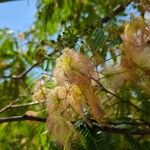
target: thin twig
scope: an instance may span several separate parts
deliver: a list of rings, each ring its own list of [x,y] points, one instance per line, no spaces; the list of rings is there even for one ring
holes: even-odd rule
[[[3,108],[0,110],[0,113],[5,111],[16,106],[17,105],[13,105],[22,99],[27,96],[30,96],[28,95],[22,95],[22,96],[18,98],[13,101],[12,101]]]
[[[129,5],[130,2],[125,5],[123,4],[118,5],[116,8],[115,7],[112,13],[108,16],[107,16],[102,19],[101,20],[102,23],[105,23],[109,21],[112,17],[117,15],[124,11],[127,5]]]
[[[141,111],[141,109],[139,108],[131,102],[129,101],[124,100],[123,98],[112,92],[106,89],[101,83],[101,82],[98,81],[100,80],[97,80],[93,77],[92,76],[90,73],[91,79],[93,79],[97,84],[98,82],[98,85],[103,89],[101,90],[115,97],[120,100],[122,101],[120,102],[119,103],[123,102],[124,103],[128,103],[138,111]],[[115,105],[119,104],[118,103],[118,102],[115,104],[113,105]]]
[[[21,79],[22,78],[27,74],[34,68],[39,65],[38,61],[37,63],[33,64],[31,67],[20,74],[18,75],[13,75],[12,78],[15,79]]]
[[[6,106],[0,110],[0,113],[5,111],[11,107],[12,105],[20,100],[20,98],[17,99],[11,102]]]
[[[112,57],[107,59],[106,58],[105,62],[112,60],[113,58]],[[116,58],[122,55],[122,53],[119,54],[115,56]]]
[[[92,80],[94,80],[97,84],[98,82],[98,85],[102,88],[102,92],[103,91],[110,94],[111,95],[117,98],[117,99],[121,99],[122,101],[122,98],[117,95],[114,93],[113,93],[105,88],[99,81],[100,80],[97,80],[89,73],[90,76]]]
[[[137,110],[137,111],[141,111],[141,109],[139,108],[131,102],[123,100],[120,101],[112,104],[112,105],[107,107],[103,109],[103,111],[107,109],[109,109],[121,103],[127,103]]]
[[[44,103],[47,101],[42,101],[38,102],[37,100],[37,102],[33,102],[20,104],[13,104],[15,103],[19,101],[19,100],[15,101],[12,102],[8,105],[2,109],[1,108],[0,113],[10,109],[14,109],[19,108],[32,106]]]
[[[99,20],[101,26],[101,24],[104,24],[111,20],[111,18],[117,15],[118,15],[125,10],[125,8],[131,3],[129,2],[125,4],[121,4],[119,5],[115,8],[114,9],[111,14],[110,14],[107,16],[106,16],[103,18]],[[88,29],[92,29],[95,28],[94,22],[93,25],[92,23],[89,27],[88,25],[86,29],[85,27],[85,31],[84,29],[83,34],[86,34],[84,33],[88,31]]]
[[[40,64],[45,60],[50,57],[58,51],[56,50],[55,49],[52,53],[48,54],[48,56],[44,58],[39,62],[34,63],[30,68],[22,72],[22,73],[18,75],[6,76],[1,77],[3,78],[8,78],[17,79],[21,79],[26,75],[34,68],[38,66]]]
[[[39,101],[35,102],[26,103],[22,104],[12,105],[8,108],[12,109],[10,108],[19,108],[31,106],[41,104],[47,102],[45,101]]]

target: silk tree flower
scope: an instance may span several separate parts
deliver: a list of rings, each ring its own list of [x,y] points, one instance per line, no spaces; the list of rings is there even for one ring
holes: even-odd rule
[[[40,79],[36,84],[33,91],[33,95],[32,96],[33,100],[41,102],[39,101],[42,101],[46,99],[45,94],[46,96],[46,88],[44,86],[44,80],[42,79]]]
[[[140,70],[150,70],[150,47],[147,47],[143,49],[143,50],[138,53],[136,53],[133,57],[133,61],[137,66],[138,67],[142,69]]]
[[[102,111],[99,101],[101,100],[95,96],[95,89],[93,85],[93,79],[96,83],[96,80],[98,80],[98,75],[95,68],[94,67],[90,62],[88,58],[79,53],[67,48],[66,50],[65,48],[63,55],[57,60],[56,67],[54,73],[54,75],[58,81],[59,85],[63,86],[70,85],[76,85],[80,90],[85,98],[86,102],[89,106],[91,110],[92,114],[97,121],[99,121],[103,118],[104,114]]]
[[[64,145],[68,141],[71,139],[77,139],[79,133],[73,128],[72,122],[79,118],[83,118],[88,124],[88,119],[84,113],[88,113],[98,122],[103,122],[104,118],[104,114],[101,107],[101,100],[99,95],[97,95],[97,88],[95,87],[96,83],[99,79],[99,77],[94,66],[90,62],[88,58],[79,53],[67,48],[63,53],[57,60],[56,65],[54,72],[54,77],[57,81],[56,87],[47,91],[47,107],[49,114],[47,121],[49,131],[54,138],[59,142]]]
[[[95,69],[88,59],[85,56],[70,49],[66,48],[64,51],[62,56],[57,59],[56,67],[54,72],[54,76],[59,80],[57,81],[61,84],[63,84],[65,83],[64,80],[68,81],[68,82],[72,83],[76,82],[76,84],[80,84],[80,85],[84,84],[87,80],[92,79],[90,78],[98,79],[98,76],[95,70]]]
[[[138,80],[139,76],[139,70],[143,72],[144,72],[150,69],[149,67],[150,65],[149,59],[148,59],[150,55],[149,47],[150,33],[150,26],[141,19],[136,19],[126,24],[125,27],[124,34],[122,35],[121,36],[123,40],[123,44],[121,45],[121,49],[123,54],[121,58],[121,66],[122,70],[126,72],[124,77],[125,79],[126,80],[135,82]]]

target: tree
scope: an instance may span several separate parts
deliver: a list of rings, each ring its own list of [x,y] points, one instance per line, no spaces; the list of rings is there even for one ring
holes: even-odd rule
[[[0,29],[0,42],[0,95],[1,99],[0,106],[0,145],[1,149],[74,149],[89,150],[93,149],[100,150],[133,149],[146,150],[150,149],[150,112],[149,108],[150,104],[150,96],[149,91],[150,79],[150,64],[149,60],[150,52],[150,30],[149,19],[144,16],[150,9],[149,0],[138,0],[134,1],[124,0],[103,1],[91,0],[87,0],[83,1],[79,0],[72,1],[66,0],[41,0],[37,2],[37,9],[36,20],[31,28],[26,32],[16,35],[9,32],[9,29]]]

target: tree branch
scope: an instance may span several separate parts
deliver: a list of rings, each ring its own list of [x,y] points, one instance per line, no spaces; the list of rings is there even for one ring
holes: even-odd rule
[[[26,75],[34,68],[40,64],[49,57],[50,57],[58,51],[59,50],[55,50],[51,53],[47,55],[49,56],[44,58],[39,62],[37,62],[33,64],[30,68],[22,72],[22,73],[18,75],[6,76],[1,77],[3,78],[8,78],[17,79],[21,79]]]
[[[125,5],[121,4],[119,5],[115,8],[114,9],[112,13],[108,16],[105,17],[101,19],[101,22],[104,23],[108,22],[111,18],[112,17],[117,15],[124,11],[126,7],[130,2]]]
[[[0,3],[10,2],[15,1],[22,1],[20,0],[0,0]]]
[[[150,134],[150,128],[138,129],[140,128],[136,129],[131,129],[133,130],[126,128],[116,127],[108,125],[101,125],[94,123],[93,126],[95,129],[96,127],[98,131],[99,130],[106,132],[113,133],[123,134],[136,135],[146,135]]]
[[[37,63],[33,64],[31,67],[20,74],[18,75],[13,75],[12,78],[15,79],[21,79],[22,78],[28,73],[35,67],[39,65],[38,61]]]
[[[115,127],[110,125],[104,124],[98,124],[94,123],[91,125],[93,125],[92,127],[98,131],[102,131],[110,133],[126,134],[135,135],[146,135],[150,134],[150,128],[138,129],[140,128],[132,130],[127,128]],[[42,117],[38,117],[32,116],[24,115],[22,116],[17,116],[2,118],[0,118],[0,124],[9,122],[24,121],[28,120],[32,121],[41,122],[45,123],[47,119]]]
[[[127,125],[136,126],[147,125],[145,126],[150,126],[150,123],[146,122],[138,122],[124,121],[116,122],[108,121],[107,123],[111,125],[117,126],[120,125],[124,125],[122,124]]]
[[[46,118],[32,116],[26,115],[22,115],[24,116],[14,116],[10,117],[0,118],[0,124],[3,123],[10,122],[23,121],[27,120],[41,122],[46,122]]]

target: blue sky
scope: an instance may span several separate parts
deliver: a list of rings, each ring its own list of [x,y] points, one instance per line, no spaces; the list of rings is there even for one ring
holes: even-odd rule
[[[20,1],[16,1],[10,2],[0,3],[0,28],[4,28],[6,27],[11,29],[17,32],[24,31],[28,29],[33,23],[35,19],[36,8],[36,4],[37,0],[18,0]]]

